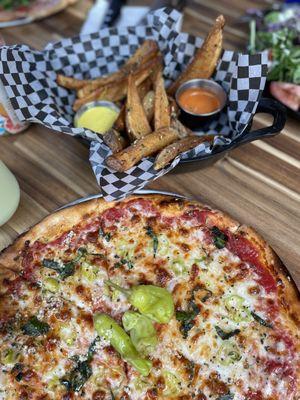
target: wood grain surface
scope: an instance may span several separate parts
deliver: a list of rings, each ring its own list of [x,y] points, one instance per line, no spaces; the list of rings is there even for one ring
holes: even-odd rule
[[[299,122],[289,118],[283,132],[278,136],[267,140],[253,142],[231,152],[228,156],[209,168],[190,172],[182,172],[178,170],[155,181],[150,187],[157,189],[171,190],[194,198],[225,211],[243,223],[253,226],[272,246],[290,271],[298,286],[300,286],[300,157],[300,141]],[[21,188],[21,199],[19,208],[11,220],[0,228],[0,249],[5,247],[19,234],[24,231],[55,209],[78,198],[100,192],[88,161],[88,149],[78,140],[62,134],[52,132],[41,126],[32,125],[26,132],[15,136],[0,138],[0,157],[17,177]],[[240,18],[248,7],[265,7],[267,2],[252,2],[244,0],[223,0],[217,1],[189,0],[185,12],[183,30],[203,37],[218,14],[223,13],[227,22],[225,30],[225,48],[243,50],[247,42],[247,28],[240,23]],[[40,50],[49,42],[78,33],[92,1],[80,0],[77,4],[54,16],[30,25],[0,30],[8,44],[25,43]],[[271,123],[270,118],[262,114],[255,117],[254,127],[266,126]],[[151,1],[131,0],[131,4],[147,4]]]

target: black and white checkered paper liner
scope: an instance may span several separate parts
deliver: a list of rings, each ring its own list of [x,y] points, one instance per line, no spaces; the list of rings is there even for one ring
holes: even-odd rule
[[[117,173],[105,166],[105,159],[111,152],[98,135],[89,130],[73,126],[74,113],[72,107],[76,94],[57,85],[55,76],[59,73],[77,78],[94,78],[117,70],[145,39],[153,39],[157,42],[164,57],[165,68],[164,74],[168,83],[176,78],[192,58],[196,49],[202,44],[202,39],[180,32],[176,28],[182,15],[174,9],[164,8],[148,14],[147,25],[127,28],[107,28],[90,35],[81,35],[71,39],[65,39],[47,46],[42,52],[33,50],[27,46],[5,46],[0,49],[0,77],[17,116],[22,121],[29,121],[42,124],[54,130],[75,136],[79,135],[90,140],[90,162],[105,199],[110,200],[119,199],[136,190],[142,188],[152,181],[168,172],[177,165],[181,158],[192,158],[204,153],[212,153],[217,146],[224,146],[243,133],[251,121],[256,109],[265,84],[267,72],[267,53],[251,55],[228,51],[224,51],[215,73],[214,79],[221,84],[228,94],[228,108],[220,116],[219,120],[213,122],[206,133],[217,134],[212,145],[204,143],[178,157],[166,168],[154,172],[152,158],[144,159],[134,167],[124,173]]]

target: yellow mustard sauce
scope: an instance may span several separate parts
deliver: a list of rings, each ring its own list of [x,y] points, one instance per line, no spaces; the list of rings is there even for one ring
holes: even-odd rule
[[[95,107],[87,109],[75,122],[76,127],[81,127],[89,129],[100,134],[103,134],[108,131],[112,127],[118,116],[118,112],[111,108],[104,106],[95,106]]]

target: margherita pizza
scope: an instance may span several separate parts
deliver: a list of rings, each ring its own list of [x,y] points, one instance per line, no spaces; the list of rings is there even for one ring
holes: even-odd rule
[[[300,304],[297,290],[274,252],[252,229],[241,225],[221,212],[194,202],[167,196],[154,195],[150,196],[134,196],[120,202],[108,203],[99,198],[53,213],[14,242],[0,257],[1,274],[0,321],[0,399],[11,400],[85,399],[94,400],[129,400],[173,399],[190,400],[297,400],[300,394],[299,326]]]
[[[34,20],[43,18],[50,15],[62,10],[66,7],[76,2],[78,0],[2,0],[0,6],[0,22],[6,22],[13,21],[26,18],[30,18],[30,20]]]

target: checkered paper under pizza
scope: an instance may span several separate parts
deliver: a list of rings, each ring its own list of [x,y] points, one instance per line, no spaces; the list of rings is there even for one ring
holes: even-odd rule
[[[145,39],[156,40],[164,58],[165,67],[164,72],[167,83],[175,79],[186,66],[202,43],[202,39],[180,32],[176,28],[182,15],[174,9],[164,8],[148,14],[146,25],[127,28],[106,28],[90,35],[82,35],[50,44],[42,51],[36,51],[26,46],[5,46],[0,49],[0,77],[13,107],[19,119],[42,124],[54,130],[74,136],[78,135],[90,141],[90,162],[99,185],[106,200],[119,199],[138,189],[145,187],[148,183],[167,173],[177,165],[181,158],[193,158],[205,153],[212,153],[217,147],[225,146],[244,132],[254,115],[266,81],[267,69],[267,53],[261,53],[253,55],[224,51],[215,73],[214,79],[223,86],[228,95],[228,106],[217,121],[212,122],[206,133],[218,133],[212,145],[206,142],[176,158],[169,166],[159,171],[154,171],[152,158],[143,159],[134,167],[124,173],[117,173],[105,166],[105,159],[111,152],[98,135],[89,130],[72,126],[74,114],[72,107],[75,97],[74,93],[58,86],[56,82],[57,73],[84,79],[97,77],[117,70]]]

